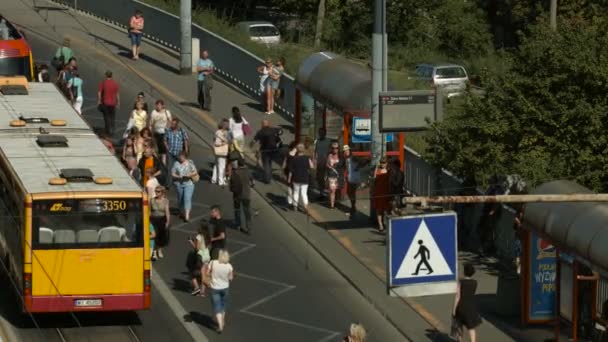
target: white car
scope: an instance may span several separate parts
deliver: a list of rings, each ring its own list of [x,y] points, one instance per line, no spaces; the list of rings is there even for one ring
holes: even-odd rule
[[[431,86],[441,88],[446,94],[448,98],[462,94],[466,91],[469,80],[468,75],[464,67],[454,64],[418,64],[415,69],[416,79],[430,82]]]
[[[243,22],[240,22],[236,25],[249,36],[252,41],[254,41],[266,44],[278,44],[281,40],[281,36],[279,31],[272,23],[264,21],[247,21]]]

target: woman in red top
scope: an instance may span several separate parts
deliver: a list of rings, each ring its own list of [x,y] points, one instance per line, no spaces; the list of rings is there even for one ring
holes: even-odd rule
[[[390,204],[391,196],[389,196],[389,180],[387,168],[387,162],[386,157],[383,157],[375,171],[374,178],[374,184],[372,196],[373,196],[372,206],[376,212],[379,230],[380,232],[384,232],[385,230],[383,223],[383,217],[384,213],[389,212],[391,208]]]
[[[143,33],[144,24],[144,20],[142,12],[138,10],[136,10],[134,15],[131,17],[129,27],[130,25],[129,33],[129,37],[131,41],[132,49],[132,58],[135,60],[139,59],[139,48],[141,44],[141,40]]]

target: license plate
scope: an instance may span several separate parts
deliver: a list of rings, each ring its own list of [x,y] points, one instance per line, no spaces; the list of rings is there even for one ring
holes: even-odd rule
[[[102,306],[102,300],[100,299],[82,299],[78,300],[75,300],[75,306],[78,307],[95,307]]]

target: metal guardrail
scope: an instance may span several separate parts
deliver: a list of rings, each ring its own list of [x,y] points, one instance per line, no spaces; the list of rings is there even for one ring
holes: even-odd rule
[[[144,37],[166,47],[176,51],[180,51],[180,20],[178,16],[139,1],[127,0],[80,1],[75,0],[51,0],[123,28],[126,36],[130,17],[137,8],[142,12],[146,21],[144,32]],[[192,36],[199,39],[201,48],[209,51],[210,56],[216,67],[216,72],[227,81],[253,96],[261,96],[259,75],[255,69],[263,64],[263,60],[239,46],[198,25],[194,24],[192,28]],[[293,118],[295,110],[295,78],[285,73],[281,79],[282,99],[278,100],[276,104],[277,110],[289,118]]]

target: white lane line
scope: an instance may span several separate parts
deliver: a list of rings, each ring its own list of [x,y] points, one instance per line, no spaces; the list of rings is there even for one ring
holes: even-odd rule
[[[207,342],[209,341],[197,323],[193,321],[189,322],[185,321],[185,317],[191,316],[184,308],[173,294],[164,281],[160,277],[152,265],[153,272],[151,272],[151,279],[152,283],[159,292],[161,296],[167,303],[185,329],[195,341]]]
[[[328,336],[324,336],[320,341],[328,341],[339,335],[339,332],[334,331],[319,327],[297,322],[279,317],[267,315],[251,311],[252,309],[270,301],[281,295],[286,293],[296,288],[296,286],[264,278],[236,272],[237,276],[271,284],[282,287],[284,288],[258,300],[239,310],[242,313],[289,325],[329,334]]]

